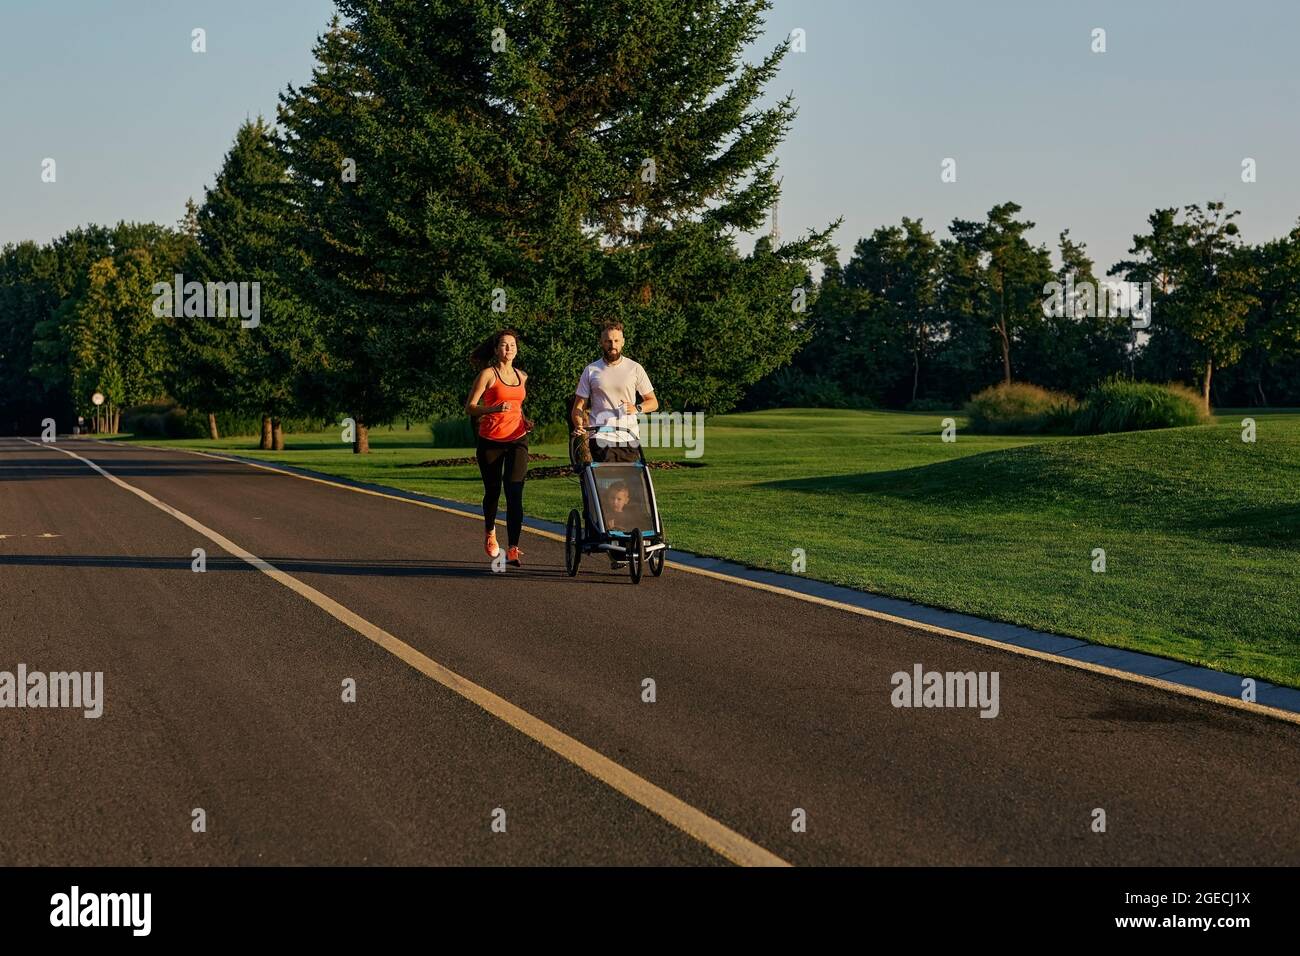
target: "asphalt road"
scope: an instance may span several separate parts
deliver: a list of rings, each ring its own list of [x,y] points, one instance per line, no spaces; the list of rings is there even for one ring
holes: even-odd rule
[[[413,666],[325,609],[59,449],[74,451],[470,681],[789,864],[1300,864],[1300,726],[670,568],[636,586],[589,558],[575,580],[563,575],[561,544],[525,533],[525,567],[494,575],[483,554],[480,521],[188,453],[65,439],[51,448],[0,438],[0,671],[104,671],[104,714],[93,720],[74,710],[0,708],[0,864],[729,864],[710,840],[662,816],[660,799],[636,799]],[[891,674],[923,669],[999,673],[999,715],[989,720],[973,708],[895,708]],[[192,571],[194,548],[207,550],[207,572]],[[341,700],[347,678],[356,681],[356,702]],[[193,831],[195,808],[205,811],[206,832]],[[643,701],[644,679],[655,681],[656,701]],[[1105,832],[1094,832],[1095,809],[1105,810]]]

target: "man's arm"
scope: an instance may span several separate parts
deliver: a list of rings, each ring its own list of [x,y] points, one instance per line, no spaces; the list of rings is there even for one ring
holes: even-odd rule
[[[574,399],[571,405],[570,414],[570,420],[572,427],[572,433],[576,435],[585,433],[587,404],[591,393],[589,369],[584,369],[576,386]]]
[[[654,388],[643,368],[639,367],[635,387],[637,394],[642,395],[639,412],[644,413],[651,413],[659,408],[659,402],[654,393]],[[638,408],[628,409],[629,413],[638,413]]]
[[[657,399],[653,392],[647,395],[643,395],[640,405],[640,411],[643,413],[651,413],[655,411],[660,407]],[[630,410],[635,413],[636,409]]]
[[[571,410],[570,419],[572,427],[572,433],[575,435],[581,434],[585,432],[586,417],[586,399],[581,396],[575,395]]]

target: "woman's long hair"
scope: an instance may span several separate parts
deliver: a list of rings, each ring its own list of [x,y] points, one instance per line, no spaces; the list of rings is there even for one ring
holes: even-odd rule
[[[469,360],[476,370],[481,370],[496,362],[496,349],[503,337],[510,336],[515,338],[517,347],[520,341],[518,332],[510,327],[498,331],[487,338],[470,353]]]

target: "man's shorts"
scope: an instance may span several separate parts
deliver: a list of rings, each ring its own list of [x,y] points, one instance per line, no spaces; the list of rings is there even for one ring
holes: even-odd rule
[[[640,460],[639,449],[638,445],[602,444],[594,436],[588,440],[593,462],[636,462]]]

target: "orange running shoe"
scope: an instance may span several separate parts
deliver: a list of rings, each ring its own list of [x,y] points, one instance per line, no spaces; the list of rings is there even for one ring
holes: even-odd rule
[[[507,561],[511,564],[517,567],[521,567],[521,563],[520,558],[523,553],[518,546],[511,546],[507,552]]]
[[[485,542],[485,552],[489,557],[494,558],[501,552],[495,536],[495,530],[487,532]]]

